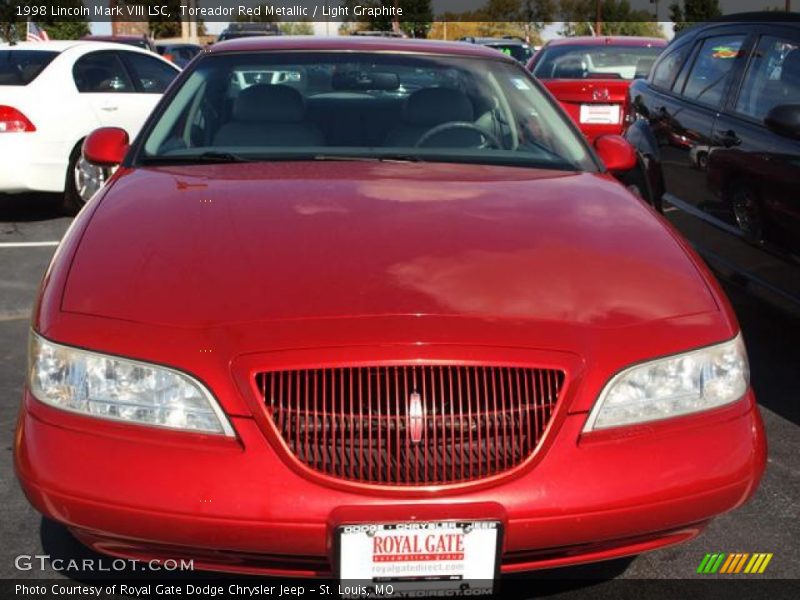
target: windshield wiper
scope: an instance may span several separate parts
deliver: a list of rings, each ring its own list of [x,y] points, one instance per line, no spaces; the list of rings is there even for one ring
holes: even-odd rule
[[[364,155],[324,154],[314,155],[312,160],[319,161],[352,161],[375,162],[424,162],[424,158],[414,155],[398,153],[399,154],[390,153],[388,154],[380,154],[372,156]]]
[[[251,162],[258,159],[251,158],[228,152],[208,151],[199,154],[191,155],[165,155],[144,157],[141,163],[151,165],[159,164],[192,163],[240,163]]]

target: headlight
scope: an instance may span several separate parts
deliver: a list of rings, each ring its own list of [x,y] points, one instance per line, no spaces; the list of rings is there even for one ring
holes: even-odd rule
[[[29,386],[32,394],[39,400],[56,408],[106,419],[175,429],[234,436],[233,429],[211,393],[198,381],[187,375],[168,368],[59,345],[32,333],[29,348]]]
[[[745,347],[739,333],[733,340],[720,344],[633,366],[614,376],[603,390],[589,416],[584,431],[589,431],[662,419],[705,410],[731,403],[741,398],[749,387],[749,371]]]

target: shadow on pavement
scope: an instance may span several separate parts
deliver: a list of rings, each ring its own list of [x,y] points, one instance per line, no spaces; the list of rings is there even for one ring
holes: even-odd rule
[[[64,212],[61,206],[63,194],[30,193],[28,194],[0,194],[0,223],[29,222],[43,221],[63,217]]]
[[[724,285],[740,322],[747,348],[751,371],[751,379],[759,404],[795,424],[800,424],[800,406],[793,391],[800,387],[800,319],[780,310],[752,295],[736,285],[726,281]]]

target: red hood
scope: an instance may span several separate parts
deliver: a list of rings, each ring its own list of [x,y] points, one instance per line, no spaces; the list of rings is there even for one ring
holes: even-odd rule
[[[121,174],[92,217],[76,251],[62,302],[63,311],[181,327],[206,327],[249,321],[420,314],[555,321],[617,326],[718,309],[701,276],[660,220],[622,187],[603,176],[513,168],[396,163],[328,162],[194,166],[140,169]]]

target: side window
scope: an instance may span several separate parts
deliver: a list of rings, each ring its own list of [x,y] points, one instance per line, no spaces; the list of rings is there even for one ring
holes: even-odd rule
[[[716,107],[719,105],[729,77],[745,39],[745,35],[731,35],[708,38],[702,44],[687,79],[682,95],[686,98]]]
[[[671,51],[658,61],[653,70],[651,82],[653,86],[668,90],[671,88],[676,76],[686,57],[691,47],[688,43],[676,48]]]
[[[125,58],[142,90],[147,93],[163,93],[178,73],[177,71],[157,58],[134,52],[125,52]]]
[[[737,112],[762,120],[771,109],[782,104],[797,103],[800,96],[800,41],[784,39],[771,36],[762,36],[748,68],[735,108]]]
[[[134,86],[127,73],[120,59],[115,52],[106,51],[102,52],[95,52],[85,55],[77,60],[73,68],[73,78],[79,93],[131,93],[135,91]]]

